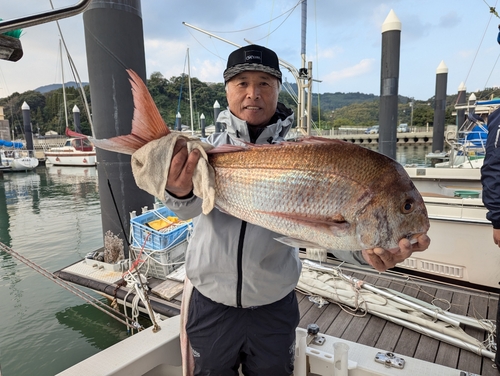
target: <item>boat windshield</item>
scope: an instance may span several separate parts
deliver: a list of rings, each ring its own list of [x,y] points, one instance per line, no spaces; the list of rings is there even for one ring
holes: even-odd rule
[[[77,138],[79,139],[74,139],[66,141],[66,146],[72,146],[75,150],[82,151],[91,151],[93,150],[93,146],[91,142],[86,138]]]

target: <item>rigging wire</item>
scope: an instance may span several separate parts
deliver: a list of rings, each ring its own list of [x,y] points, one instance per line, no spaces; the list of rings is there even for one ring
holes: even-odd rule
[[[266,42],[266,46],[268,45],[269,41],[270,32],[272,23],[272,21],[269,22],[268,32],[268,36]],[[271,18],[274,10],[275,1],[273,0],[271,10]]]
[[[38,265],[32,261],[26,258],[6,245],[0,242],[0,250],[5,252],[34,270],[70,292],[81,298],[85,301],[106,314],[114,318],[131,329],[136,329],[141,328],[141,325],[137,322],[130,324],[122,318],[126,318],[126,316],[121,313],[114,310],[104,303],[71,284],[63,280],[51,272]]]
[[[488,7],[490,11],[490,14],[491,12],[493,16],[494,15],[498,18],[500,18],[500,17],[497,11],[496,10],[496,4],[495,2],[495,7],[488,6],[490,5],[485,1],[487,0],[483,0],[483,1]]]
[[[490,79],[494,69],[500,57],[500,53],[499,53],[496,60],[495,59],[495,63],[494,63],[489,75],[485,83],[484,88],[486,88],[489,80]]]
[[[267,38],[271,35],[282,26],[284,22],[288,19],[293,12],[304,0],[299,0],[295,6],[279,15],[279,16],[273,18],[269,21],[263,23],[249,28],[239,30],[231,31],[223,31],[205,30],[211,33],[223,34],[228,33],[234,33],[246,31],[254,29],[264,25],[269,24],[273,21],[288,14],[286,17],[273,31],[269,32],[261,38],[255,40],[258,41]],[[221,57],[218,53],[215,53],[211,51],[199,40],[195,37],[191,31],[188,31],[191,35],[198,43],[198,44],[208,52],[217,57],[223,61],[226,61],[226,58]]]
[[[304,0],[299,0],[297,4],[288,10],[284,12],[276,17],[272,18],[272,19],[261,24],[244,29],[237,30],[231,31],[225,31],[209,30],[205,30],[211,33],[218,34],[231,33],[235,33],[242,32],[258,28],[267,24],[269,24],[273,21],[284,16],[285,14],[293,12]],[[274,3],[273,1],[273,5],[274,7]]]
[[[485,27],[485,29],[482,37],[478,47],[475,54],[472,62],[468,72],[464,81],[464,84],[466,84],[468,78],[471,72],[480,49],[483,42],[488,29],[490,23],[492,19],[493,15],[500,18],[496,10],[496,6],[498,2],[498,0],[495,3],[495,7],[491,7],[485,0],[482,1],[487,5],[489,9],[491,14],[489,19]],[[495,63],[486,82],[487,83],[495,65],[496,65],[496,61]],[[458,95],[456,100],[455,105],[458,104]]]
[[[319,72],[319,62],[318,49],[319,51],[318,44],[318,40],[317,19],[317,1],[315,0],[314,2],[314,6],[315,28],[315,39],[316,61],[316,72]],[[321,128],[321,113],[320,96],[320,92],[319,90],[320,84],[319,80],[317,83],[317,87],[318,115],[318,127]]]
[[[293,13],[293,9],[280,24],[272,31],[266,35],[265,34],[262,38],[256,39],[255,40],[255,41],[259,41],[265,38],[267,38],[281,27],[287,20],[291,15]],[[301,3],[302,3],[302,0],[301,0],[294,9]]]
[[[188,31],[192,37],[196,40],[201,47],[211,54],[223,61],[226,61],[226,58],[224,58],[218,53],[219,52],[215,53],[211,51],[206,47],[205,47],[203,43],[196,38],[190,29],[188,29]],[[212,37],[208,37],[212,40],[214,39]]]
[[[489,25],[491,21],[492,16],[490,16],[490,18],[487,23],[485,29],[478,47],[476,51],[472,62],[468,72],[464,81],[464,84],[466,84],[468,78],[474,65],[475,61],[477,57],[481,46],[483,42]]]
[[[84,103],[85,108],[87,115],[93,138],[95,135],[93,126],[92,117],[90,111],[90,109],[81,80],[75,66],[74,62],[68,49],[65,40],[60,26],[59,21],[56,20],[56,24],[59,31],[60,37],[66,53],[74,79],[79,85],[80,90],[80,94]],[[53,5],[52,0],[49,1],[51,5],[52,9],[54,9]],[[65,82],[62,83],[64,89]],[[61,63],[61,69],[63,69],[62,66],[62,60]]]
[[[186,53],[185,59],[182,76],[179,95],[178,98],[177,114],[178,113],[180,113],[181,100],[183,88],[185,71],[186,71],[187,59],[187,55]]]

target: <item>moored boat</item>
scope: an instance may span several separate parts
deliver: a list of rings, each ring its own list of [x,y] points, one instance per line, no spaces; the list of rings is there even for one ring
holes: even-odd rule
[[[430,277],[444,278],[458,283],[474,285],[489,289],[497,289],[500,281],[500,271],[496,266],[500,259],[498,250],[491,238],[492,225],[486,218],[487,211],[482,202],[482,187],[480,179],[480,168],[462,169],[454,168],[408,167],[406,169],[423,198],[428,212],[430,223],[429,236],[431,240],[431,244],[425,252],[415,253],[403,263],[398,266],[407,270],[422,273]],[[489,260],[486,264],[483,260]]]
[[[0,150],[0,164],[3,171],[30,171],[36,168],[40,164],[37,158],[30,156],[28,152],[21,150],[15,149],[13,150]]]
[[[464,168],[479,169],[482,167],[485,154],[485,148],[488,131],[488,116],[500,106],[500,98],[496,98],[489,100],[480,100],[476,101],[476,96],[472,93],[467,104],[454,106],[458,110],[466,114],[464,121],[458,126],[456,130],[450,129],[445,135],[445,141],[450,147],[450,152],[432,153],[428,154],[426,158],[433,159],[440,159],[444,161],[435,163],[433,167],[444,168]]]
[[[58,166],[96,166],[96,152],[94,147],[87,137],[83,136],[81,137],[73,137],[66,140],[65,144],[61,147],[54,147],[44,153],[47,163]]]

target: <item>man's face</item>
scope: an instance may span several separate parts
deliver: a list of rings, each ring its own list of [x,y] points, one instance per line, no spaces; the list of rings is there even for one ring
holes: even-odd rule
[[[249,126],[258,127],[267,126],[277,107],[279,82],[277,78],[267,73],[256,71],[245,71],[233,77],[227,84],[227,93],[226,93],[230,111],[237,117],[246,121]]]

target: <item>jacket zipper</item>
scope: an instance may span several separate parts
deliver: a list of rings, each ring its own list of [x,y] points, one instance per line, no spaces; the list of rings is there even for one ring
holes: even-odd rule
[[[237,307],[242,309],[241,295],[242,291],[243,275],[242,263],[243,249],[244,240],[246,229],[247,222],[242,221],[238,245],[237,262],[237,270],[238,278],[237,282],[236,299]]]

